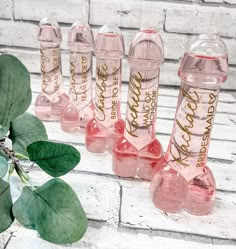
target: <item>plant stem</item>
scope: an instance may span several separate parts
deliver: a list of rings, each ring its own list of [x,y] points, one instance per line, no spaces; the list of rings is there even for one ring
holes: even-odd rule
[[[13,161],[10,163],[15,165],[15,169],[17,173],[21,180],[24,184],[29,183],[32,185],[30,182],[29,176],[28,175],[24,170],[20,164],[20,161],[16,158],[13,150],[11,150],[5,146],[4,141],[5,143],[5,139],[1,139],[0,142],[0,149]]]

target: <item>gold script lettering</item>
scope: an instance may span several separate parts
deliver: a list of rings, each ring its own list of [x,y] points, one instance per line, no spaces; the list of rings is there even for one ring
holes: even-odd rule
[[[106,117],[105,112],[105,98],[104,94],[106,91],[107,86],[106,83],[108,76],[108,66],[106,64],[100,65],[97,68],[97,80],[96,85],[97,89],[101,92],[97,93],[99,99],[97,104],[96,102],[96,106],[101,113],[101,116],[100,116],[96,118],[100,121],[104,121]],[[100,81],[102,82],[99,82]]]
[[[60,68],[59,62],[58,53],[57,49],[53,49],[51,55],[51,61],[50,58],[44,54],[50,50],[48,49],[40,49],[41,66],[42,84],[42,91],[47,94],[47,89],[49,84],[51,83],[52,79],[47,71],[47,67],[50,67],[50,64],[49,64],[52,60],[53,69],[52,67],[53,77],[55,77],[54,82],[54,92],[50,93],[51,94],[55,93],[59,88],[58,76],[57,73],[59,72]]]
[[[199,97],[196,91],[193,92],[192,95],[186,91],[182,88],[181,87],[181,92],[183,97],[187,100],[188,104],[186,106],[186,110],[187,114],[185,118],[188,123],[187,125],[183,125],[177,118],[176,120],[176,124],[184,134],[180,137],[182,138],[182,143],[177,143],[176,140],[172,143],[171,144],[170,149],[170,153],[174,160],[175,161],[182,165],[186,167],[189,166],[185,161],[190,155],[191,153],[189,150],[190,145],[191,137],[192,134],[190,130],[194,127],[194,118],[196,115],[195,111],[197,110],[197,105],[199,101]]]
[[[127,133],[134,137],[138,137],[133,133],[137,130],[138,126],[137,120],[138,116],[138,112],[137,108],[139,107],[139,103],[140,99],[142,82],[143,78],[141,74],[139,72],[136,74],[131,75],[130,79],[129,88],[130,93],[132,97],[131,98],[133,102],[133,104],[132,104],[128,101],[127,105],[131,113],[132,120],[130,120],[128,121],[129,127],[126,127],[126,131],[129,132]]]

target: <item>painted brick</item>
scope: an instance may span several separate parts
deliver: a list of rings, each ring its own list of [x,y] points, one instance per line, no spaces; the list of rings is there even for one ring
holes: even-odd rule
[[[1,45],[12,46],[16,46],[28,48],[39,48],[39,43],[37,39],[38,25],[34,23],[25,22],[0,20],[0,39]],[[67,42],[68,33],[69,29],[68,27],[61,27],[62,39],[61,49],[68,49]]]
[[[35,48],[39,46],[38,44],[37,37],[37,25],[29,23],[25,23],[19,22],[0,20],[0,37],[1,45],[12,46],[17,46]]]
[[[18,47],[33,48],[39,49],[39,43],[37,40],[37,35],[38,25],[32,23],[15,21],[0,20],[0,37],[1,45]],[[179,60],[183,55],[188,46],[189,42],[196,36],[189,36],[184,34],[180,34],[168,33],[161,31],[160,33],[162,37],[164,45],[165,54],[165,58],[173,60]],[[228,49],[229,55],[229,63],[236,66],[236,57],[234,56],[236,49],[236,39],[224,39]],[[137,30],[126,30],[126,29],[122,31],[124,37],[126,54],[128,54],[129,48],[133,38],[137,32]],[[61,48],[64,50],[68,50],[67,41],[69,27],[61,26],[62,36],[62,41]],[[93,28],[93,31],[95,39],[99,28]]]
[[[39,43],[37,37],[38,25],[32,23],[8,21],[0,20],[0,37],[1,45],[10,46],[16,46],[30,48],[39,48]],[[165,45],[165,57],[168,59],[173,59],[178,60],[183,54],[186,46],[185,45],[188,40],[188,36],[184,35],[172,34],[161,32],[162,37]],[[128,54],[129,48],[132,40],[137,32],[136,30],[124,30],[123,32],[126,50],[126,54]],[[62,41],[61,48],[68,51],[67,40],[69,28],[67,27],[61,27],[62,37]],[[96,37],[98,30],[97,28],[93,28],[94,37]]]
[[[26,66],[31,73],[40,73],[40,61],[39,52],[37,51],[20,50],[16,49],[0,49],[0,51],[7,52],[12,54],[18,57]],[[176,85],[180,83],[179,79],[177,75],[177,64],[169,63],[167,63],[162,66],[162,69],[160,79],[161,84]],[[64,76],[69,76],[69,54],[67,53],[62,53],[62,68]],[[130,70],[126,59],[123,60],[122,76],[123,81],[128,82],[129,78],[129,74]],[[94,64],[93,68],[94,70],[93,75],[95,75],[95,69],[96,69],[95,65],[95,60],[93,60]]]
[[[197,34],[204,33],[218,32],[220,35],[228,37],[235,37],[235,19],[234,21],[235,16],[231,12],[231,11],[224,8],[217,9],[208,7],[194,8],[185,8],[171,9],[167,9],[165,27],[166,31],[170,32],[185,33]]]
[[[13,1],[11,0],[1,0],[0,7],[0,18],[12,19],[13,17]]]
[[[0,249],[4,249],[5,247],[5,246],[9,240],[11,236],[11,232],[9,230],[8,228],[8,230],[2,233],[0,233]]]
[[[227,82],[226,85],[227,83],[227,88],[230,89],[236,89],[235,87],[236,83],[235,85],[236,73],[236,68],[230,68]]]
[[[81,8],[83,0],[73,0],[65,1],[49,0],[51,1],[43,0],[15,0],[15,5],[14,9],[15,13],[15,19],[30,20],[39,21],[44,17],[49,16],[54,18],[58,20],[59,22],[72,23],[82,16],[82,12]],[[86,0],[86,18],[88,18],[88,0]]]
[[[204,0],[204,2],[209,3],[223,3],[225,1],[221,0]]]
[[[223,39],[227,48],[228,52],[229,62],[229,64],[234,65],[236,65],[236,39]]]
[[[80,174],[80,172],[74,173],[70,173],[61,178],[64,180],[71,186],[78,196],[84,208],[89,219],[107,222],[109,219],[109,222],[117,222],[118,216],[119,204],[120,196],[119,198],[120,189],[119,185],[115,181],[94,175],[88,175]],[[35,186],[39,186],[47,182],[51,177],[42,171],[43,170],[32,168],[29,175],[32,181]],[[22,185],[18,177],[13,174],[11,181],[11,189],[13,200],[15,201],[21,193]]]
[[[31,73],[40,73],[40,61],[39,52],[37,51],[22,50],[18,49],[0,48],[0,52],[10,53],[18,57],[26,66]],[[160,84],[163,85],[176,86],[180,85],[180,80],[177,75],[179,63],[166,62],[161,68],[160,79]],[[229,76],[227,82],[221,87],[224,89],[236,89],[235,80],[236,74],[236,70],[234,67],[230,67],[229,72]],[[68,52],[62,52],[62,67],[64,76],[69,76],[69,56]],[[126,58],[123,61],[123,68],[122,77],[123,81],[128,82],[129,78],[129,74],[130,70]],[[93,75],[95,75],[95,60],[94,60],[94,65],[93,69],[94,69]]]
[[[83,238],[78,242],[70,246],[70,248],[75,249],[141,249],[145,248],[150,249],[156,249],[158,244],[163,249],[177,248],[186,249],[195,249],[199,248],[204,249],[221,249],[222,245],[214,245],[209,238],[201,239],[198,241],[191,241],[191,236],[181,236],[185,238],[177,239],[172,237],[171,234],[167,237],[161,236],[154,232],[150,235],[137,230],[132,233],[129,229],[123,228],[115,228],[104,225],[100,227],[96,227],[90,226],[87,232]],[[33,244],[35,249],[63,249],[68,247],[60,245],[55,245],[40,239],[35,231],[29,230],[22,228],[17,228],[15,225],[14,230],[13,236],[8,245],[6,249],[31,249]],[[224,247],[226,249],[235,249],[235,247],[232,243],[232,245],[223,245]]]
[[[225,3],[232,4],[236,4],[236,0],[224,0]]]
[[[161,29],[163,28],[164,18],[164,9],[161,3],[153,1],[148,2],[144,1],[140,1],[128,0],[130,1],[123,0],[119,1],[113,0],[100,0],[102,1],[90,0],[90,24],[97,25],[102,25],[106,24],[109,18],[109,23],[114,23],[121,27],[138,28],[142,27],[153,26],[157,27]]]
[[[149,188],[149,184],[145,183],[134,186],[133,187],[125,186],[125,182],[122,191],[121,221],[122,226],[127,227],[149,229],[168,230],[201,235],[226,239],[236,239],[236,230],[234,229],[236,222],[236,216],[233,215],[236,211],[235,193],[227,193],[217,192],[215,205],[212,213],[207,216],[207,218],[203,216],[194,216],[185,212],[183,212],[176,214],[169,214],[167,215],[155,208],[150,199]]]

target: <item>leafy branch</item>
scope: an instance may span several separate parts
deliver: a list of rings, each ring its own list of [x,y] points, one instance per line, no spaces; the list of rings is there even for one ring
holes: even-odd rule
[[[71,171],[80,161],[80,153],[73,147],[69,145],[47,141],[48,137],[44,125],[38,118],[31,114],[25,112],[31,103],[31,94],[29,73],[22,63],[16,57],[9,55],[1,55],[0,58],[0,131],[0,212],[1,216],[0,223],[0,233],[4,231],[13,223],[14,219],[27,228],[36,230],[42,238],[48,241],[59,244],[73,243],[82,238],[87,229],[87,218],[82,206],[75,192],[67,183],[60,179],[53,177],[59,177],[64,175]],[[40,168],[54,178],[41,186],[34,187],[28,174],[24,169],[22,165],[22,160],[37,164]],[[18,175],[24,185],[23,192],[13,205],[10,189],[10,185],[7,181],[14,172]],[[12,143],[12,148],[8,144],[9,139]]]
[[[15,154],[13,150],[11,150],[5,146],[5,138],[4,138],[0,140],[0,150],[5,153],[5,154],[11,161],[11,163],[9,169],[9,175],[8,179],[14,171],[15,170],[23,183],[25,183],[29,182],[29,177],[22,167],[19,160],[15,156]],[[5,167],[7,168],[7,166],[5,163]],[[3,157],[2,161],[4,159]],[[7,170],[6,171],[7,173]],[[3,176],[4,178],[4,175]]]

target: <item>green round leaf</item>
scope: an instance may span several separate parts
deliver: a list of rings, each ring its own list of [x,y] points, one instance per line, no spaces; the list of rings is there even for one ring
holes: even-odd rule
[[[41,141],[30,144],[27,148],[27,151],[29,155],[30,160],[34,162],[42,169],[51,176],[55,177],[59,177],[66,174],[74,168],[80,161],[80,153],[72,146],[65,144],[50,142],[44,141]]]
[[[5,158],[4,158],[0,156],[0,178],[2,178],[7,174],[8,168],[8,163]]]
[[[0,101],[0,125],[4,127],[8,125],[14,119],[18,116],[26,111],[31,102],[32,95],[30,85],[30,76],[28,71],[24,65],[15,57],[11,55],[4,54],[0,56]]]
[[[34,191],[35,195],[35,203],[34,208],[36,229],[42,238],[46,240],[54,243],[61,244],[73,243],[81,239],[85,233],[87,229],[87,220],[86,215],[76,194],[70,186],[62,180],[57,178],[54,178],[42,186],[38,188]]]
[[[0,178],[0,233],[4,231],[11,225],[14,220],[14,218],[12,212],[12,200],[10,190],[10,184],[4,181]]]
[[[14,204],[13,207],[13,212],[14,216],[18,221],[20,224],[27,228],[31,229],[35,229],[34,214],[35,195],[33,191],[28,187],[24,187],[20,197],[17,200]]]
[[[12,121],[10,127],[10,132],[9,137],[12,141],[14,151],[27,156],[28,156],[27,150],[27,146],[32,143],[37,141],[46,140],[48,139],[47,135],[46,130],[41,120],[29,113],[24,113]]]

